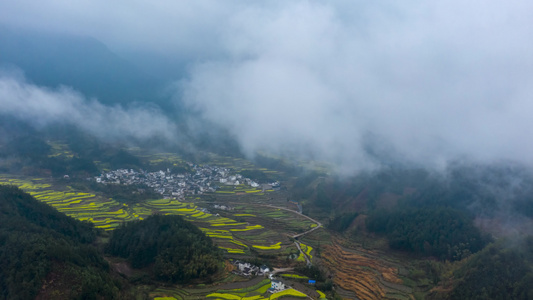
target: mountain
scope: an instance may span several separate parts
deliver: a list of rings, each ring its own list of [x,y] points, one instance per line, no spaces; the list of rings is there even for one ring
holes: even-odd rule
[[[89,98],[97,98],[100,102],[108,104],[125,104],[133,102],[151,102],[162,103],[162,99],[157,95],[163,84],[163,80],[144,73],[133,64],[115,54],[101,42],[91,37],[60,34],[45,34],[4,27],[0,26],[0,66],[7,67],[17,67],[23,70],[27,79],[35,84],[54,88],[61,85],[69,86],[79,91]]]

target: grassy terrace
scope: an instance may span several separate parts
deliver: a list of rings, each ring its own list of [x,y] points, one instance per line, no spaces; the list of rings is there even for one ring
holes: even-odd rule
[[[54,207],[59,211],[77,219],[94,223],[95,227],[107,230],[113,230],[125,221],[140,220],[154,213],[180,215],[194,223],[222,249],[231,255],[250,254],[251,249],[257,252],[272,255],[284,255],[294,251],[295,247],[285,233],[298,233],[309,229],[314,224],[306,219],[295,218],[292,213],[279,209],[257,205],[238,205],[233,212],[227,212],[222,216],[206,213],[193,203],[187,203],[169,199],[156,199],[137,204],[127,205],[108,198],[89,193],[78,192],[67,186],[54,186],[45,179],[35,178],[16,179],[5,175],[0,177],[0,184],[10,184],[18,186],[38,199]]]
[[[236,213],[236,218],[224,217],[206,213],[198,208],[194,203],[186,203],[169,199],[159,199],[147,201],[143,203],[131,205],[123,204],[111,199],[88,193],[77,192],[68,186],[64,187],[53,186],[44,179],[36,178],[15,179],[7,176],[0,176],[0,184],[11,184],[19,187],[32,195],[37,199],[54,207],[59,211],[77,219],[94,223],[95,227],[107,230],[113,230],[125,221],[140,220],[154,213],[180,215],[199,226],[204,233],[213,239],[218,246],[230,254],[248,254],[251,246],[261,250],[281,250],[281,239],[287,239],[255,222],[269,223],[269,220],[259,220],[251,213]],[[281,212],[269,211],[274,216],[283,217]],[[268,209],[262,209],[269,217]],[[283,240],[284,244],[291,245],[288,241]],[[235,218],[241,220],[236,222]]]
[[[49,141],[48,144],[50,145],[51,149],[51,153],[48,157],[58,157],[73,158],[75,154],[71,152],[67,144],[65,144],[58,142]]]
[[[189,203],[168,199],[157,199],[129,205],[93,193],[76,191],[71,186],[58,184],[46,179],[38,178],[15,178],[9,175],[0,175],[0,184],[8,184],[15,185],[32,195],[37,199],[54,207],[59,211],[77,219],[92,222],[96,227],[108,231],[114,229],[124,222],[142,219],[154,213],[180,215],[196,225],[231,257],[250,257],[259,254],[273,255],[284,260],[289,254],[297,252],[296,245],[289,239],[288,234],[306,231],[314,224],[303,218],[295,218],[293,213],[279,209],[251,203],[233,204],[235,210],[207,213],[191,201],[202,201],[198,198],[190,198]],[[306,297],[293,289],[281,293],[271,294],[266,291],[270,286],[270,281],[266,279],[258,283],[249,284],[243,282],[239,288],[223,289],[211,286],[203,288],[186,289],[174,287],[159,288],[149,295],[155,299],[274,299],[286,297]],[[305,251],[310,254],[312,247],[307,247]],[[207,204],[206,208],[212,210]]]
[[[273,190],[266,190],[263,192],[262,188],[254,188],[250,186],[244,184],[236,185],[237,186],[226,185],[220,184],[220,188],[214,193],[218,196],[231,195],[244,195],[248,194],[265,195],[265,193],[270,192]]]
[[[284,291],[272,294],[267,291],[271,286],[271,281],[268,279],[257,278],[248,282],[234,283],[228,284],[225,286],[234,286],[230,288],[211,286],[205,286],[194,288],[183,288],[179,289],[165,288],[160,288],[152,292],[150,296],[154,299],[169,299],[178,300],[201,299],[248,300],[264,300],[290,298],[306,298],[306,295],[293,289],[289,289]]]
[[[312,259],[311,251],[314,249],[311,246],[300,243],[300,246],[303,252],[306,254],[311,261]],[[304,255],[301,253],[300,253],[297,259],[299,261],[304,262],[306,261]]]

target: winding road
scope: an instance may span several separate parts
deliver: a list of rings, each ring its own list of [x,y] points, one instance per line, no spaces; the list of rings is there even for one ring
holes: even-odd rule
[[[295,244],[300,252],[305,258],[308,266],[312,265],[312,264],[309,258],[305,252],[301,249],[299,240],[297,239],[316,230],[322,227],[322,223],[316,220],[297,211],[290,209],[267,204],[248,204],[250,205],[254,205],[280,209],[291,212],[300,216],[306,218],[315,223],[316,223],[317,226],[305,232],[293,235],[287,235],[290,237],[294,239],[295,239]],[[230,204],[234,204],[236,203],[230,202]]]
[[[273,208],[282,209],[291,212],[306,218],[317,224],[317,226],[305,232],[291,236],[291,237],[295,239],[295,244],[300,252],[305,258],[308,266],[311,266],[312,264],[307,254],[302,250],[300,246],[300,241],[299,243],[298,238],[314,231],[321,227],[322,227],[322,223],[321,223],[316,220],[297,211],[286,208],[270,205],[261,205],[264,206]]]
[[[305,232],[291,236],[292,238],[296,239],[298,238],[314,231],[321,227],[322,227],[322,223],[316,220],[297,211],[286,208],[271,205],[263,204],[259,204],[259,205],[273,208],[282,209],[296,214],[308,219],[313,222],[317,224],[317,226]]]

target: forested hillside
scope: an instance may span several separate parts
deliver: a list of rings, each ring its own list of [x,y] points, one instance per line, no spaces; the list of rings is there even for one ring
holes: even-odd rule
[[[108,264],[91,244],[96,238],[95,230],[92,225],[75,220],[36,200],[31,196],[12,186],[0,185],[0,299],[34,299],[39,293],[43,299],[80,299],[115,298],[119,296],[119,283],[110,277]],[[53,284],[54,279],[63,278],[61,285],[57,279]]]
[[[217,272],[220,266],[222,257],[219,249],[212,243],[211,239],[207,237],[193,224],[184,220],[181,216],[169,216],[154,215],[144,220],[127,223],[114,232],[107,249],[110,254],[126,258],[134,268],[142,268],[153,265],[153,275],[155,279],[173,282],[186,282],[198,278],[207,278]]]
[[[483,237],[479,229],[474,226],[471,218],[460,211],[448,208],[435,208],[433,209],[414,209],[389,211],[381,210],[373,213],[366,221],[367,227],[370,231],[385,234],[389,240],[390,248],[398,250],[408,251],[427,256],[432,256],[444,260],[459,260],[482,249],[491,238]]]
[[[451,291],[445,292],[438,288],[428,295],[428,299],[473,299],[477,300],[486,299],[497,300],[518,299],[522,300],[533,299],[533,239],[530,237],[522,241],[503,240],[495,244],[490,245],[483,250],[469,258],[461,267],[454,272],[451,281],[452,287]],[[444,287],[449,281],[444,279],[443,283]]]

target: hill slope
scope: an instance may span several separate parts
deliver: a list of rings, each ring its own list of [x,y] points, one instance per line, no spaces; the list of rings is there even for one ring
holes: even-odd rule
[[[118,294],[117,282],[112,280],[108,271],[109,267],[95,248],[89,244],[95,240],[96,235],[92,225],[75,220],[36,200],[16,187],[0,185],[0,299],[33,299],[39,295],[40,299],[115,298]]]

